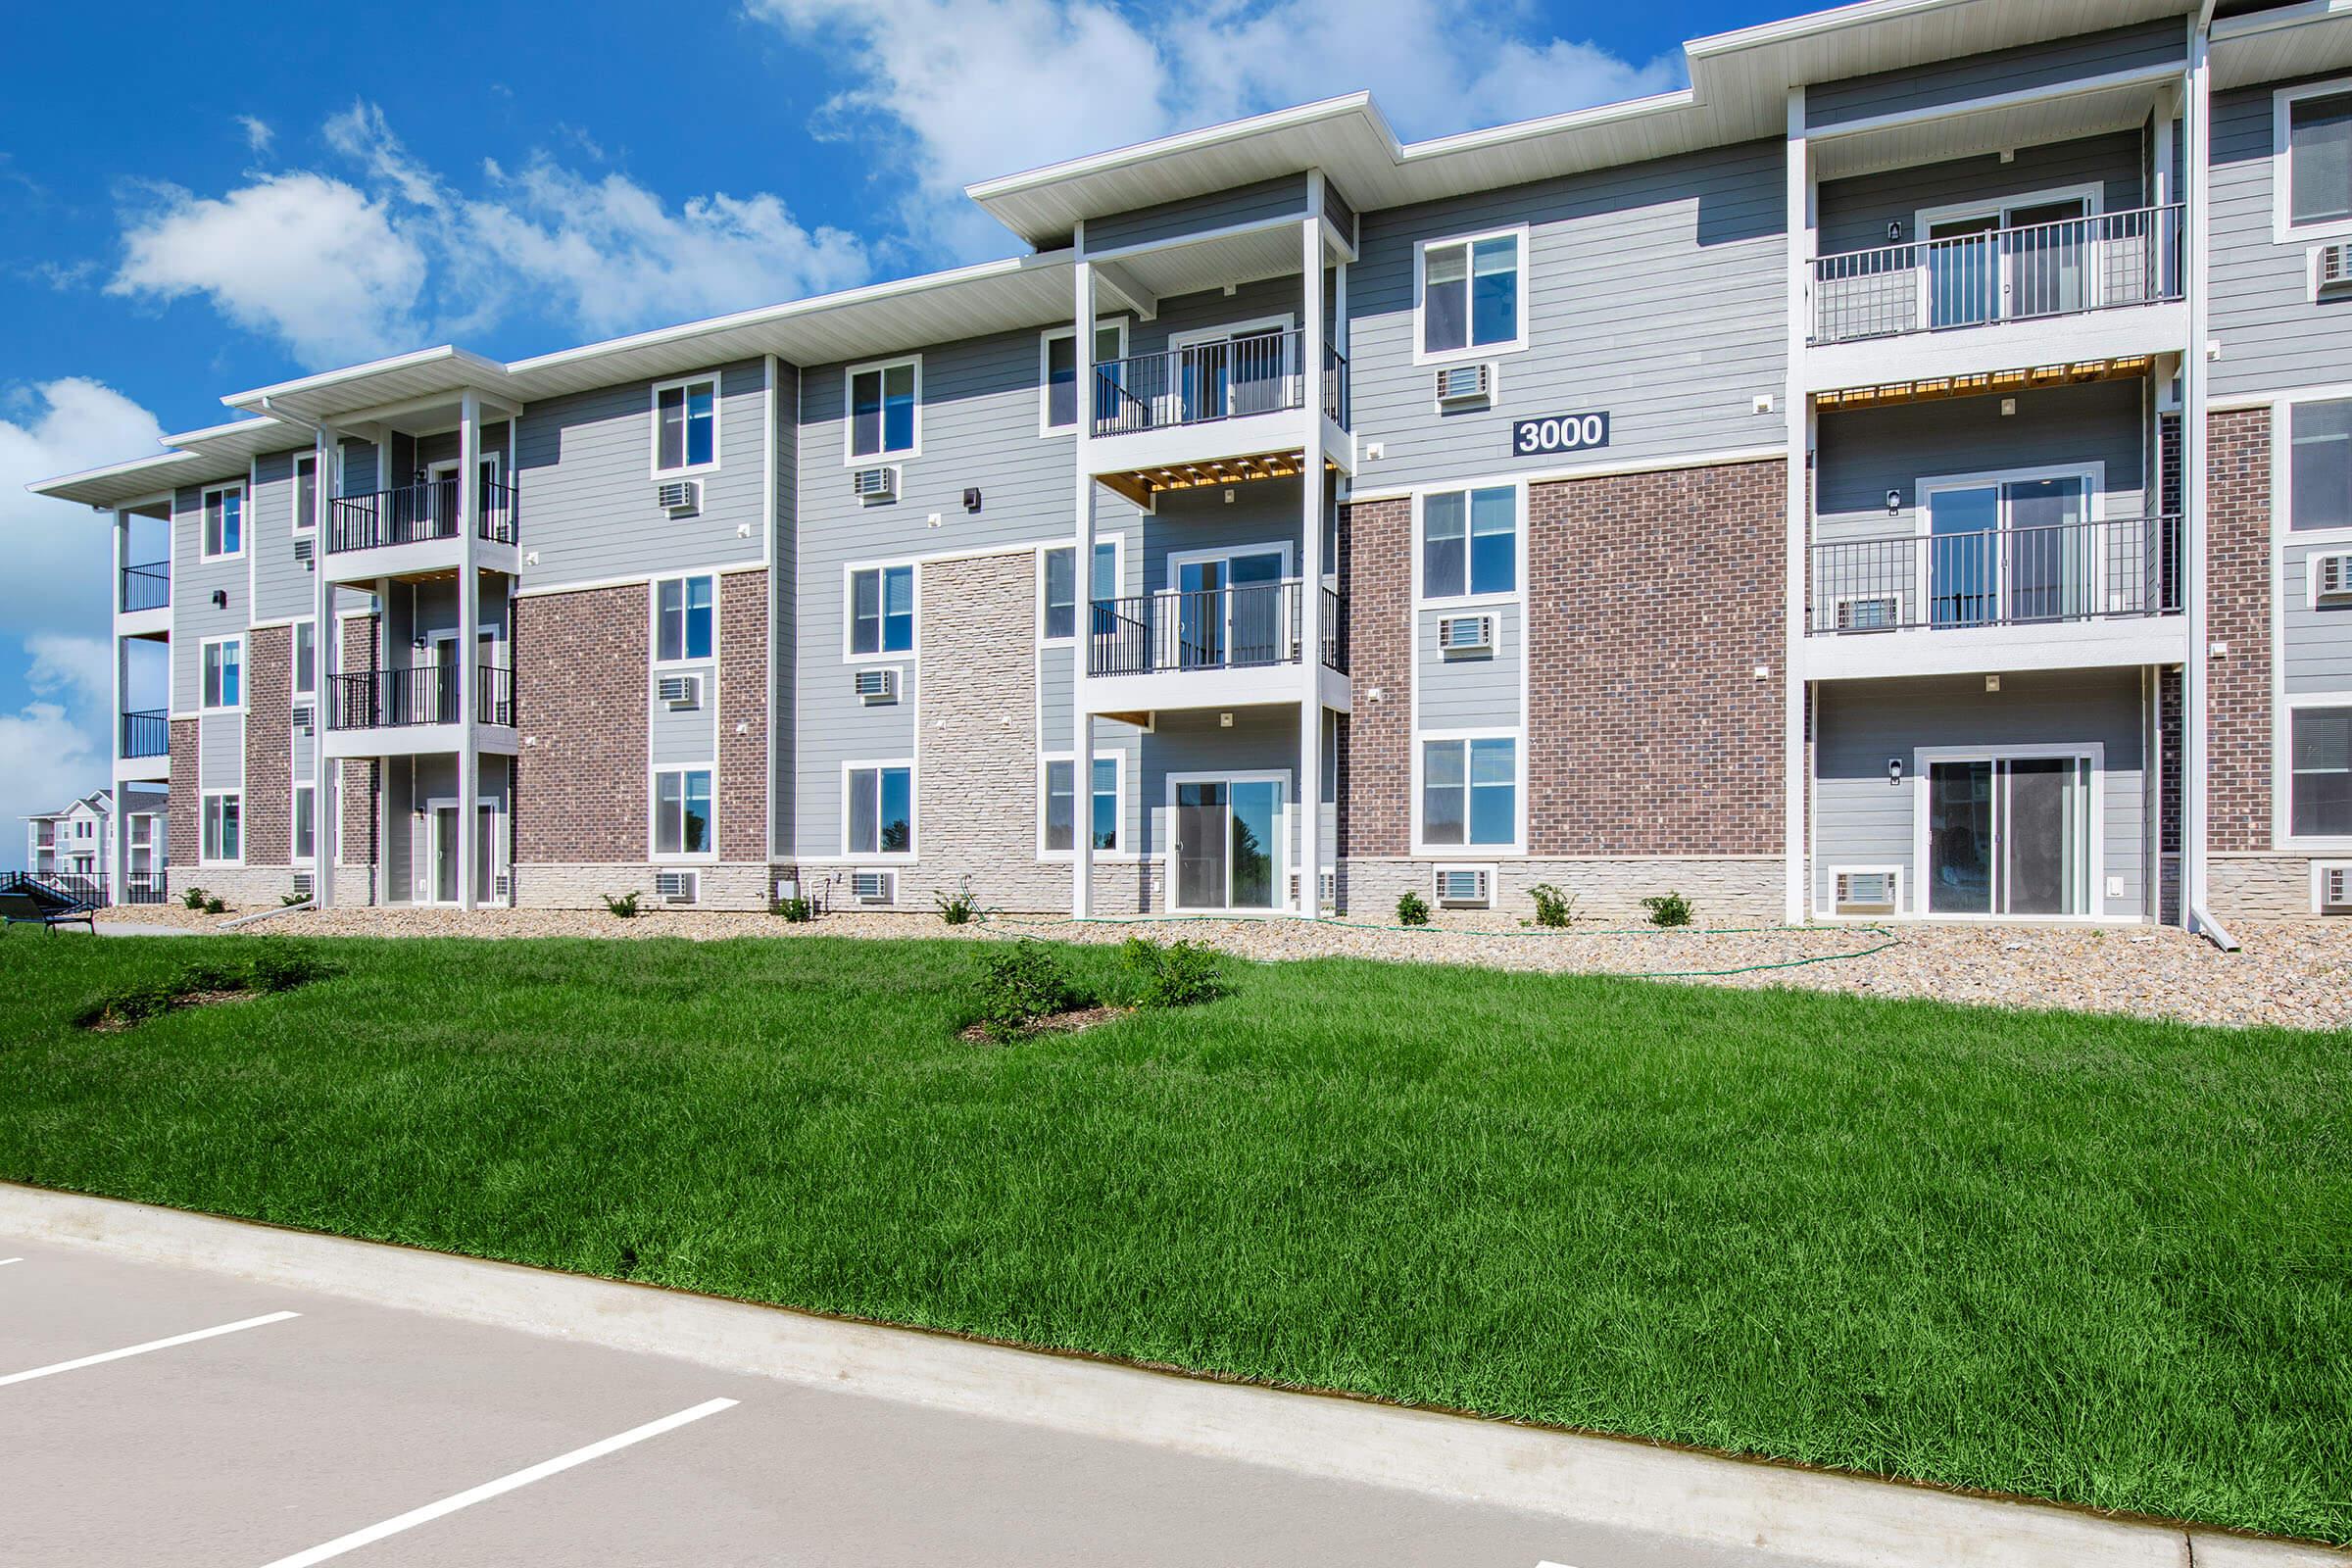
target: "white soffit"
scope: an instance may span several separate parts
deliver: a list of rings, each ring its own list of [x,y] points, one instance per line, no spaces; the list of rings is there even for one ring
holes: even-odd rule
[[[2215,88],[2227,89],[2352,69],[2352,0],[2307,0],[2301,4],[2218,20],[2213,24],[2211,60]]]
[[[2071,93],[1961,115],[1910,122],[1847,135],[1818,135],[1813,141],[1815,174],[1824,181],[1889,169],[1914,167],[2081,137],[2137,129],[2153,110],[2159,88],[2153,83],[2141,83],[2085,93]]]

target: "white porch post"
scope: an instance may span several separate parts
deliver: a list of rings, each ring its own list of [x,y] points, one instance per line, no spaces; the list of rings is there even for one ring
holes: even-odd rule
[[[127,641],[117,632],[109,636],[113,651],[111,669],[113,735],[111,779],[114,807],[108,825],[112,836],[102,866],[102,901],[111,904],[127,902],[127,797],[122,768],[123,753]],[[127,564],[129,524],[127,514],[119,509],[113,514],[114,598],[114,619],[121,612],[124,568]]]
[[[1783,395],[1786,439],[1784,706],[1784,919],[1790,924],[1802,923],[1810,906],[1807,832],[1807,682],[1804,675],[1806,578],[1811,480],[1808,459],[1813,432],[1804,360],[1811,315],[1810,278],[1816,240],[1813,179],[1809,162],[1805,88],[1801,85],[1788,90],[1787,109],[1786,220],[1788,237],[1786,344],[1787,377]]]
[[[330,907],[334,896],[335,837],[332,825],[340,819],[336,788],[340,765],[327,758],[327,741],[336,714],[332,705],[339,696],[333,680],[339,669],[339,628],[334,615],[336,597],[331,581],[328,553],[333,497],[339,489],[338,434],[321,425],[316,438],[313,533],[314,613],[313,855],[314,902],[318,908]]]
[[[1075,526],[1074,592],[1080,609],[1073,656],[1072,794],[1072,916],[1078,919],[1091,918],[1094,858],[1092,820],[1095,720],[1088,707],[1087,686],[1093,645],[1092,566],[1095,545],[1094,511],[1095,484],[1089,468],[1089,443],[1095,409],[1097,300],[1092,266],[1085,260],[1083,223],[1077,233],[1080,258],[1075,267],[1074,353],[1075,383]]]
[[[2183,101],[2186,293],[2189,322],[2181,372],[2182,544],[2186,653],[2182,675],[2181,925],[2190,930],[2205,929],[2208,890],[2209,768],[2208,620],[2206,595],[2208,505],[2207,460],[2208,203],[2211,122],[2208,36],[2193,15],[2189,22],[2189,62]]]
[[[1321,783],[1324,505],[1327,490],[1323,455],[1323,372],[1326,336],[1322,218],[1323,176],[1319,171],[1310,173],[1309,212],[1301,225],[1302,252],[1300,365],[1304,392],[1301,423],[1303,440],[1300,572],[1300,716],[1297,802],[1299,888],[1297,914],[1310,921],[1320,917],[1319,877],[1322,864]]]
[[[478,832],[479,751],[475,718],[478,693],[477,650],[480,587],[476,570],[479,470],[481,462],[479,395],[469,388],[462,394],[457,509],[461,562],[459,600],[458,716],[459,721],[457,872],[460,908],[470,911],[477,905],[474,878]]]

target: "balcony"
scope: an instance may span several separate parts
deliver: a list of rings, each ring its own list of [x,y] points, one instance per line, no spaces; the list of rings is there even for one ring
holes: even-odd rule
[[[1807,609],[1808,673],[1813,678],[2169,662],[2183,658],[2180,518],[2166,515],[1828,542],[1811,546]]]
[[[123,759],[140,759],[169,757],[169,724],[167,710],[124,711],[121,716],[119,756]]]
[[[1322,346],[1320,368],[1310,373],[1302,330],[1268,330],[1192,344],[1099,365],[1091,429],[1094,468],[1103,482],[1144,506],[1159,490],[1297,474],[1308,458],[1299,415],[1312,407],[1320,414],[1318,446],[1325,460],[1351,468],[1353,455],[1346,438],[1350,419],[1348,361],[1333,345]]]
[[[127,614],[168,609],[171,602],[171,570],[169,560],[122,567],[120,574],[119,612]]]
[[[365,564],[364,573],[395,575],[410,569],[445,568],[456,564],[458,552],[445,547],[458,540],[461,522],[459,481],[455,475],[381,491],[332,499],[326,550],[330,558],[383,551]],[[514,487],[483,480],[478,487],[477,538],[508,553],[507,559],[488,563],[499,569],[512,569],[511,553],[516,537]]]
[[[1197,592],[1176,592],[1092,601],[1088,662],[1090,710],[1112,713],[1297,700],[1296,680],[1286,681],[1273,672],[1302,664],[1304,583],[1289,580]],[[1346,599],[1327,586],[1320,589],[1323,626],[1318,663],[1338,681],[1325,680],[1327,706],[1347,710]]]
[[[333,678],[335,700],[330,709],[327,751],[330,756],[418,755],[459,750],[462,701],[457,669],[439,666],[341,673]],[[484,750],[511,754],[514,750],[513,671],[502,666],[478,666],[474,709],[475,742]]]
[[[2118,358],[2182,348],[2185,335],[2181,207],[2169,205],[1973,232],[1821,257],[1812,262],[1811,384],[1817,389],[1868,380],[1926,378],[2025,366]]]

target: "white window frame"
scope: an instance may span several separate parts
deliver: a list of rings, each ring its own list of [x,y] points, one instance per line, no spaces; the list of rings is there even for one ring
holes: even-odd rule
[[[923,357],[920,353],[851,365],[844,368],[842,412],[844,466],[852,469],[885,466],[921,457],[923,434]],[[913,368],[911,446],[902,449],[886,449],[863,455],[855,452],[855,380],[860,373],[883,372],[902,367]]]
[[[1129,840],[1128,815],[1130,793],[1126,753],[1114,749],[1098,749],[1094,759],[1097,764],[1106,761],[1115,763],[1114,798],[1114,846],[1108,850],[1093,851],[1095,859],[1132,861],[1138,858]],[[1070,863],[1075,858],[1074,848],[1054,851],[1046,844],[1049,764],[1075,762],[1075,753],[1064,750],[1039,754],[1036,778],[1037,858],[1042,861]],[[1091,776],[1084,800],[1086,811],[1080,812],[1073,765],[1073,841],[1082,823],[1091,828],[1093,796]]]
[[[1906,879],[1907,914],[1917,917],[1980,924],[2091,923],[2107,919],[2105,881],[2105,753],[2103,741],[2060,742],[1990,746],[1915,747],[1910,761],[1912,875]],[[2087,881],[2087,912],[2078,915],[1930,912],[1929,900],[1934,880],[1930,870],[1930,769],[1935,762],[1999,761],[2064,757],[2088,762],[2085,805],[2088,858]]]
[[[842,657],[845,663],[912,662],[920,652],[922,633],[922,573],[918,560],[910,559],[856,562],[844,564],[842,583]],[[910,572],[913,601],[911,644],[907,649],[858,653],[854,650],[855,628],[855,577],[858,572],[883,571],[904,568]],[[882,604],[887,605],[886,593]]]
[[[298,867],[317,867],[317,846],[315,833],[311,855],[296,854],[295,847],[301,824],[306,818],[303,797],[316,791],[316,781],[308,779],[295,779],[291,784],[289,795],[289,820],[288,837],[289,864]]]
[[[296,617],[289,623],[290,698],[297,704],[306,699],[316,702],[318,695],[319,659],[316,617]],[[311,632],[312,656],[310,662],[310,686],[302,686],[304,664],[300,640],[306,627]]]
[[[704,761],[648,763],[648,858],[652,863],[693,865],[712,863],[718,859],[720,802],[720,776],[717,762]],[[659,848],[659,823],[661,808],[658,780],[664,774],[686,774],[698,771],[709,773],[710,780],[710,808],[708,831],[710,848],[702,852],[662,852]]]
[[[2273,710],[2285,720],[2275,725],[2273,788],[2275,842],[2280,850],[2335,855],[2352,854],[2352,835],[2298,835],[2293,832],[2293,727],[2295,715],[2302,710],[2352,708],[2352,692],[2288,694],[2278,693]]]
[[[2314,242],[2352,237],[2352,218],[2296,224],[2292,218],[2290,123],[2292,106],[2305,98],[2352,94],[2352,75],[2276,89],[2273,94],[2273,148],[2271,159],[2273,243],[2280,244]]]
[[[247,485],[242,480],[206,486],[201,489],[197,511],[199,559],[205,563],[242,559],[252,519],[246,514]],[[209,523],[210,500],[217,495],[225,495],[232,492],[238,497],[238,543],[236,549],[216,552],[211,547]]]
[[[720,372],[712,368],[654,383],[649,388],[649,475],[656,480],[665,480],[719,471],[723,455],[723,404]],[[666,469],[661,465],[661,400],[663,393],[675,390],[686,396],[693,387],[706,383],[711,387],[711,458],[705,464],[686,463]]]
[[[1069,425],[1054,425],[1050,422],[1051,376],[1050,350],[1054,341],[1065,339],[1075,342],[1078,330],[1074,324],[1046,329],[1040,333],[1038,355],[1038,434],[1042,437],[1073,437],[1091,407],[1083,384],[1074,388],[1074,418]],[[1097,319],[1097,333],[1115,332],[1117,339],[1117,360],[1127,359],[1129,351],[1128,320],[1122,317],[1112,319]],[[1099,366],[1104,362],[1098,358],[1094,363]]]
[[[1441,366],[1524,352],[1530,343],[1529,302],[1532,266],[1532,228],[1525,222],[1416,240],[1413,255],[1412,363],[1417,366]],[[1518,248],[1515,314],[1516,336],[1510,340],[1433,352],[1425,349],[1426,254],[1428,250],[1462,245],[1466,249],[1479,241],[1508,236],[1516,239]]]
[[[240,633],[201,639],[198,649],[198,710],[204,714],[242,713],[246,711],[250,695],[250,674],[245,636]],[[207,672],[210,650],[218,645],[236,644],[238,652],[239,688],[237,704],[217,706],[207,700]]]
[[[1211,906],[1180,906],[1174,901],[1178,885],[1178,859],[1173,848],[1164,848],[1160,855],[1165,871],[1161,896],[1163,911],[1174,913],[1230,913],[1246,917],[1292,913],[1298,906],[1291,894],[1298,867],[1298,785],[1295,769],[1213,768],[1169,772],[1164,775],[1165,842],[1172,844],[1178,818],[1179,786],[1194,783],[1221,783],[1229,786],[1250,783],[1279,783],[1284,791],[1276,830],[1280,846],[1275,872],[1275,901],[1269,907],[1236,906],[1229,903]],[[1232,866],[1227,860],[1227,895],[1230,899]]]
[[[717,666],[720,646],[720,582],[716,571],[693,571],[667,574],[652,579],[649,584],[649,664],[656,669],[706,665]],[[662,656],[662,589],[669,583],[685,584],[697,578],[708,578],[710,583],[710,653],[702,657],[681,652],[678,658],[665,660]],[[681,612],[681,650],[687,646],[686,617],[690,612],[684,601],[682,588]]]
[[[288,478],[290,508],[292,513],[291,527],[296,533],[315,528],[317,521],[316,506],[306,511],[301,505],[301,470],[305,463],[312,465],[314,475],[314,496],[318,494],[319,465],[316,449],[292,453]]]
[[[1500,477],[1418,487],[1411,494],[1410,566],[1412,599],[1417,610],[1456,610],[1479,609],[1522,602],[1526,598],[1529,566],[1529,487],[1523,478]],[[1508,591],[1431,597],[1426,594],[1423,571],[1425,552],[1424,517],[1427,498],[1434,495],[1461,493],[1466,497],[1476,490],[1512,489],[1516,514],[1515,587]],[[1465,580],[1468,572],[1467,532],[1465,536]]]
[[[1412,856],[1449,861],[1475,861],[1525,857],[1528,834],[1529,808],[1528,795],[1529,750],[1525,726],[1486,726],[1469,728],[1420,730],[1412,737],[1410,762]],[[1514,742],[1514,835],[1508,844],[1467,842],[1456,845],[1430,844],[1425,838],[1424,804],[1425,750],[1428,743],[1507,739]],[[1465,770],[1468,765],[1468,752],[1465,748]]]
[[[1072,645],[1079,640],[1078,629],[1086,623],[1086,613],[1093,597],[1091,570],[1081,571],[1076,585],[1076,602],[1072,632],[1065,636],[1049,636],[1047,632],[1047,559],[1054,551],[1066,550],[1076,554],[1079,545],[1073,540],[1060,544],[1039,545],[1036,554],[1036,641],[1039,647],[1060,647]],[[1124,583],[1124,535],[1104,533],[1094,540],[1097,550],[1107,548],[1113,553],[1113,599],[1119,597],[1116,589]]]
[[[2084,482],[2084,525],[2109,521],[2105,462],[2093,459],[2086,462],[1919,477],[1915,482],[1913,505],[1913,534],[1923,541],[1931,537],[1933,496],[1945,491],[1987,488],[2051,479],[2077,478]],[[2113,575],[2107,568],[2112,541],[2103,527],[2092,531],[2091,551],[2099,568],[2089,589],[2102,613],[2117,608],[2105,600]],[[1926,607],[1932,603],[1934,546],[1923,543],[1914,553],[1914,569],[1908,589],[1913,606]],[[2010,609],[2010,591],[2006,574],[1995,565],[1993,589],[1999,614],[2006,615]],[[2005,536],[2012,530],[2005,501],[1996,502],[1995,535]]]
[[[916,860],[922,841],[919,820],[919,770],[915,760],[911,757],[847,760],[841,765],[840,815],[839,838],[842,863],[856,865],[905,865]],[[850,847],[851,818],[850,782],[856,771],[905,769],[908,776],[908,849],[904,852],[857,852]]]
[[[2352,524],[2330,528],[2296,529],[2293,525],[2295,498],[2293,480],[2294,455],[2293,425],[2296,410],[2307,403],[2352,403],[2352,382],[2301,389],[2276,398],[2271,402],[2272,537],[2278,546],[2352,546]]]
[[[1999,230],[2011,228],[2010,215],[2015,209],[2077,200],[2083,204],[2083,222],[2103,216],[2104,185],[2095,181],[1914,210],[1914,243],[1926,247],[1931,224],[1958,220],[1990,217]],[[1923,254],[1917,266],[1920,320],[1931,319],[1933,298],[1933,270]],[[2103,268],[2086,263],[2083,283],[2084,310],[2102,305]],[[2011,272],[2004,267],[1999,270],[2000,312],[1979,325],[1998,324],[2021,318],[2011,315]]]
[[[242,809],[243,789],[205,790],[201,792],[199,830],[199,867],[232,867],[242,865],[246,835]],[[209,853],[213,847],[213,802],[232,798],[238,802],[239,830],[237,854],[234,858],[217,857]]]

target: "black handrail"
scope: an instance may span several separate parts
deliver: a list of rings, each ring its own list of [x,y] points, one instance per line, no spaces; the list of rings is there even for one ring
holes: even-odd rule
[[[452,476],[366,494],[333,498],[327,551],[335,553],[457,537],[459,495],[457,478]]]
[[[121,611],[130,612],[167,608],[170,603],[170,562],[162,561],[122,567],[121,574]]]
[[[1300,662],[1302,630],[1301,583],[1293,580],[1205,590],[1091,601],[1089,672],[1095,676],[1270,666]],[[1346,599],[1328,587],[1321,589],[1324,622],[1320,639],[1322,663],[1343,671],[1346,667]]]
[[[457,670],[427,665],[394,670],[347,673],[336,676],[337,698],[332,727],[343,730],[457,723],[461,706]],[[499,666],[477,665],[476,718],[482,723],[511,727],[514,722],[513,671]]]
[[[2162,615],[2181,610],[2180,517],[2168,514],[1939,534],[1915,534],[1819,543],[1812,546],[1806,627],[1812,635],[1920,628],[1956,628]]]
[[[1098,364],[1093,434],[1106,436],[1301,409],[1306,404],[1308,373],[1300,329],[1267,329]],[[1328,343],[1324,346],[1319,395],[1322,411],[1346,427],[1348,416],[1347,359]]]
[[[126,760],[169,756],[169,733],[168,710],[126,711],[121,715],[121,756]]]
[[[476,710],[479,722],[510,728],[514,723],[513,673],[511,669],[493,665],[477,666],[477,693]]]

